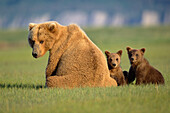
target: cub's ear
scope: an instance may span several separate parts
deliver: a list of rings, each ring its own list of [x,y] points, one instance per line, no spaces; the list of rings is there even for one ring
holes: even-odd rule
[[[52,32],[55,30],[56,26],[56,24],[55,23],[51,23],[48,25],[48,29]]]
[[[121,50],[120,50],[116,53],[121,57],[123,51]]]
[[[105,54],[108,58],[110,56],[110,52],[109,51],[105,51]]]
[[[144,55],[144,53],[146,49],[144,48],[140,49],[140,50]]]
[[[132,50],[132,48],[130,47],[126,47],[126,49],[128,52]]]
[[[36,24],[35,23],[30,23],[29,26],[29,28],[27,29],[31,30]]]

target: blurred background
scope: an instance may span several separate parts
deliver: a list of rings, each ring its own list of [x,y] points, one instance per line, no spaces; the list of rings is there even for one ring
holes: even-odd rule
[[[137,26],[141,25],[144,26],[165,25],[170,24],[170,0],[0,0],[0,28],[23,28],[27,27],[30,22],[39,23],[47,21],[57,21],[63,25],[67,25],[71,23],[75,23],[81,26],[93,26],[97,27],[106,26]]]

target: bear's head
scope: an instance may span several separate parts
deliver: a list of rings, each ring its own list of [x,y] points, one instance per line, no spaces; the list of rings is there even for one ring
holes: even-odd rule
[[[127,49],[129,59],[131,64],[137,65],[137,64],[141,62],[144,57],[145,48],[139,49],[133,49],[130,47],[125,48]]]
[[[120,64],[121,57],[122,53],[122,50],[120,50],[116,53],[110,53],[109,51],[105,51],[105,53],[106,55],[109,68],[113,69],[119,66]]]
[[[29,29],[28,40],[29,44],[33,49],[32,54],[34,58],[37,58],[43,56],[47,51],[51,49],[54,44],[55,41],[57,37],[56,37],[59,31],[57,28],[58,28],[58,23],[54,22],[47,22],[45,23],[38,24],[30,23],[29,25]]]

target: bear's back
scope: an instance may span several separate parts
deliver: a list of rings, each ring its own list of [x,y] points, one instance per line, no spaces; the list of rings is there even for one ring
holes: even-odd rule
[[[78,37],[78,39],[76,40],[74,40],[73,44],[70,45],[66,50],[61,57],[59,62],[57,66],[56,75],[62,76],[70,74],[72,75],[83,76],[88,81],[94,82],[95,80],[99,79],[103,80],[106,78],[104,78],[105,76],[109,77],[109,71],[107,68],[107,63],[105,57],[99,48],[88,38],[86,34],[84,34],[81,32],[82,33],[82,37]]]
[[[160,84],[164,84],[164,79],[161,73],[155,68],[150,65],[150,69],[148,73],[147,74],[148,79],[147,82],[150,83],[150,82],[153,83],[157,84],[155,83]]]

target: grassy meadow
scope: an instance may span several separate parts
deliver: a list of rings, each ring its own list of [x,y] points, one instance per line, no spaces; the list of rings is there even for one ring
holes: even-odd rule
[[[133,48],[141,48],[145,47],[146,49],[145,57],[149,60],[150,64],[156,68],[163,74],[165,81],[165,86],[149,85],[144,85],[138,86],[132,85],[121,87],[92,88],[87,87],[85,88],[63,89],[55,88],[45,88],[45,69],[47,64],[48,58],[48,52],[45,56],[38,59],[34,59],[31,54],[32,51],[27,42],[27,37],[28,31],[20,29],[21,30],[5,30],[7,29],[0,30],[0,113],[46,113],[50,113],[54,112],[59,113],[124,113],[170,113],[170,107],[169,109],[170,101],[170,26],[160,26],[156,27],[151,27],[147,28],[139,27],[131,27],[113,28],[109,27],[103,28],[83,28],[92,41],[103,51],[108,50],[112,52],[116,52],[121,49],[123,50],[121,65],[123,70],[128,70],[130,66],[126,50],[126,46],[129,46]]]

